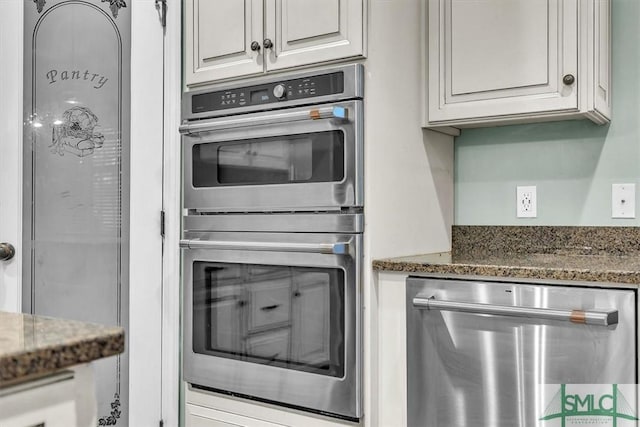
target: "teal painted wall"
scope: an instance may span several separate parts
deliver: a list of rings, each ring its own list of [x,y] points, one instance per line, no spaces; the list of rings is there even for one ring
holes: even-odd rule
[[[599,126],[584,120],[463,130],[462,135],[455,140],[455,225],[603,225],[640,226],[638,197],[640,178],[640,0],[613,0],[612,33],[613,100],[612,121],[609,126]],[[636,219],[611,219],[611,187],[612,183],[636,183]],[[516,189],[517,185],[537,185],[537,219],[516,218]]]

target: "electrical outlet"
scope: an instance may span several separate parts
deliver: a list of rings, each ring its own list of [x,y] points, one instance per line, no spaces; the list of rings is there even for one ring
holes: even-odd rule
[[[537,217],[537,207],[536,186],[517,186],[517,201],[516,199],[517,217],[520,218],[533,218]]]
[[[635,184],[631,183],[626,184],[612,184],[612,218],[635,218]]]

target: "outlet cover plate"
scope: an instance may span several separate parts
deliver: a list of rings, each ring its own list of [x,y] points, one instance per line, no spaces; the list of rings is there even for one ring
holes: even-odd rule
[[[517,186],[516,212],[518,218],[533,218],[537,217],[537,205],[536,186]]]
[[[625,184],[612,184],[612,218],[635,218],[635,183],[627,183]]]

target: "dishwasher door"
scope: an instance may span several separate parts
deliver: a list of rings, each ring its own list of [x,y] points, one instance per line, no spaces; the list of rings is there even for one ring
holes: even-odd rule
[[[407,283],[407,335],[408,427],[550,427],[564,425],[571,415],[570,409],[588,410],[594,408],[584,401],[573,406],[561,405],[569,390],[587,393],[597,384],[616,395],[619,407],[628,400],[630,404],[629,417],[635,417],[636,388],[632,387],[633,395],[622,396],[615,391],[614,384],[637,384],[636,357],[636,290],[539,285],[442,279],[408,278]],[[611,405],[608,399],[602,407],[610,409]],[[611,423],[611,415],[605,414]]]

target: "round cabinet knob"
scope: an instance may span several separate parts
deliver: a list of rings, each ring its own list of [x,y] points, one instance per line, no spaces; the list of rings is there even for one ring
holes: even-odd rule
[[[15,255],[15,250],[14,246],[8,243],[0,243],[0,260],[2,261],[6,261],[12,259]]]
[[[566,85],[571,85],[575,82],[575,78],[574,75],[570,74],[568,74],[563,77],[563,83]]]
[[[258,41],[253,41],[250,46],[251,50],[255,52],[260,51],[261,47]]]
[[[266,38],[263,43],[263,47],[266,49],[270,49],[273,48],[273,44],[271,40],[272,39]]]
[[[286,93],[286,89],[284,85],[282,84],[277,84],[273,89],[273,94],[276,98],[281,99],[285,97]]]

